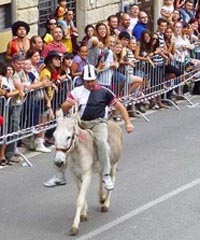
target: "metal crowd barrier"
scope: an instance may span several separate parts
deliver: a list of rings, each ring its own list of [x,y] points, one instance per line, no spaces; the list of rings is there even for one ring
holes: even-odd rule
[[[4,119],[3,128],[1,128],[1,133],[0,144],[16,144],[17,141],[30,137],[38,133],[54,128],[56,125],[56,119],[54,118],[48,119],[49,112],[49,108],[48,110],[45,103],[45,94],[46,88],[39,88],[41,89],[32,90],[26,93],[25,99],[20,99],[19,97],[6,99],[3,97],[0,98],[0,116],[2,112]],[[57,88],[54,92],[52,103],[52,110],[54,114],[55,112],[64,101],[68,93],[71,89],[71,82],[67,81],[63,81],[55,85]],[[17,155],[20,155],[27,164],[29,166],[33,166],[24,155],[18,152]]]
[[[167,94],[171,91],[173,91],[176,89],[178,95],[182,95],[184,99],[188,101],[191,105],[193,104],[189,98],[183,92],[183,87],[188,84],[193,83],[200,80],[199,67],[190,69],[188,64],[188,59],[185,60],[184,63],[173,60],[169,63],[174,66],[183,72],[183,75],[177,77],[167,78],[165,72],[165,64],[159,64],[159,60],[160,56],[154,56],[151,63],[143,61],[135,61],[135,66],[132,70],[130,67],[124,67],[124,69],[109,69],[101,70],[98,77],[99,83],[111,89],[126,107],[129,106],[146,102],[146,101],[150,101],[158,96],[162,96],[162,101],[167,101],[178,110],[181,110],[174,102],[167,98]],[[131,75],[134,75],[143,79],[143,85],[137,93],[131,92]],[[119,77],[119,72],[124,75],[125,79],[122,87],[121,82],[116,79]],[[147,122],[148,120],[142,112],[137,111]]]
[[[148,62],[136,61],[133,69],[125,67],[124,69],[109,69],[103,70],[98,74],[99,83],[113,90],[122,103],[127,107],[139,103],[150,100],[159,96],[165,96],[168,92],[178,88],[182,88],[186,84],[190,82],[199,81],[200,79],[200,75],[197,68],[187,72],[185,68],[183,70],[184,74],[180,77],[176,78],[167,79],[164,73],[165,71],[165,65],[154,65]],[[50,113],[50,110],[46,108],[45,99],[44,101],[46,88],[40,88],[42,89],[33,90],[27,93],[24,99],[16,98],[12,98],[6,99],[3,97],[0,98],[0,115],[3,115],[4,121],[3,127],[1,127],[0,144],[10,144],[15,143],[19,140],[33,136],[39,132],[54,128],[56,126],[56,122],[55,118],[49,117]],[[68,93],[74,87],[72,81],[63,81],[57,84],[57,89],[55,90],[52,102],[52,112],[54,113],[65,100]],[[134,77],[132,82],[132,75],[140,77],[143,81],[140,89],[135,89],[135,91],[131,93],[131,87],[134,82]],[[26,157],[19,153],[19,154],[28,165],[29,166],[33,166]],[[140,113],[145,120],[149,121],[147,117],[144,114]],[[178,111],[179,110],[178,106],[174,105]],[[164,98],[161,100],[169,100]],[[188,98],[188,102],[192,103]]]

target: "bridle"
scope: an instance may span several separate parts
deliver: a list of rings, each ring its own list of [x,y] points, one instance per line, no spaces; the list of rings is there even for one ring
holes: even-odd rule
[[[60,151],[66,154],[66,153],[70,153],[74,148],[75,143],[77,134],[76,135],[76,130],[74,126],[73,131],[73,133],[71,139],[70,144],[68,148],[57,147],[54,149],[57,151],[55,152]]]

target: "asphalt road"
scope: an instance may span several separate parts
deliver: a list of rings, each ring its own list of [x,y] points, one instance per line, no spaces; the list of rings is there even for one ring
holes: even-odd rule
[[[177,111],[173,108],[162,111],[158,111],[148,115],[150,122],[148,123],[141,119],[134,120],[135,129],[134,133],[129,135],[125,134],[124,153],[118,168],[117,177],[110,210],[108,213],[101,213],[97,195],[97,183],[98,177],[94,175],[87,197],[89,208],[89,221],[80,225],[80,231],[78,237],[71,237],[67,234],[73,220],[77,190],[71,176],[67,171],[68,185],[50,189],[43,187],[42,183],[48,179],[54,171],[52,165],[53,154],[41,154],[28,159],[33,163],[33,168],[18,166],[8,167],[0,171],[0,240],[63,240],[70,239],[119,240],[123,239],[128,240],[199,240],[200,232],[200,122],[200,105],[190,109],[184,101],[180,106],[181,110]],[[200,97],[196,97],[193,101],[200,102]]]

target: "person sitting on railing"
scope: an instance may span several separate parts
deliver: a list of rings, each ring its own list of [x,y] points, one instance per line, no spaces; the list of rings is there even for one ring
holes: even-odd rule
[[[97,68],[99,71],[98,78],[98,82],[99,84],[108,88],[111,88],[112,86],[112,79],[114,70],[116,70],[119,66],[119,64],[116,60],[115,62],[114,56],[113,49],[116,39],[114,36],[109,36],[108,39],[108,41],[102,53],[102,55],[100,55],[99,62],[97,66]]]
[[[124,96],[124,85],[126,81],[126,76],[120,70],[120,62],[122,58],[122,48],[123,50],[122,44],[120,40],[116,40],[114,45],[113,48],[114,57],[115,61],[119,63],[119,67],[114,72],[112,80],[113,89],[115,93],[118,97],[120,97]]]
[[[137,76],[134,72],[136,59],[133,53],[133,51],[135,51],[136,38],[134,36],[131,40],[127,32],[122,32],[119,34],[119,38],[121,41],[123,49],[122,50],[122,57],[120,61],[120,65],[123,66],[124,66],[124,72],[127,77],[127,82],[128,92],[124,94],[130,95],[129,94],[134,98],[137,98],[139,92],[142,88],[143,83],[143,79],[139,76]],[[141,112],[144,113],[145,111],[141,104],[138,104],[134,106]]]

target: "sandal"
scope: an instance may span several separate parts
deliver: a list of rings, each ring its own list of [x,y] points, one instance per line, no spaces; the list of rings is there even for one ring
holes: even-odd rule
[[[0,166],[6,166],[6,159],[1,159],[0,162]]]
[[[14,164],[10,161],[7,160],[5,161],[6,165],[10,165],[10,166]]]

